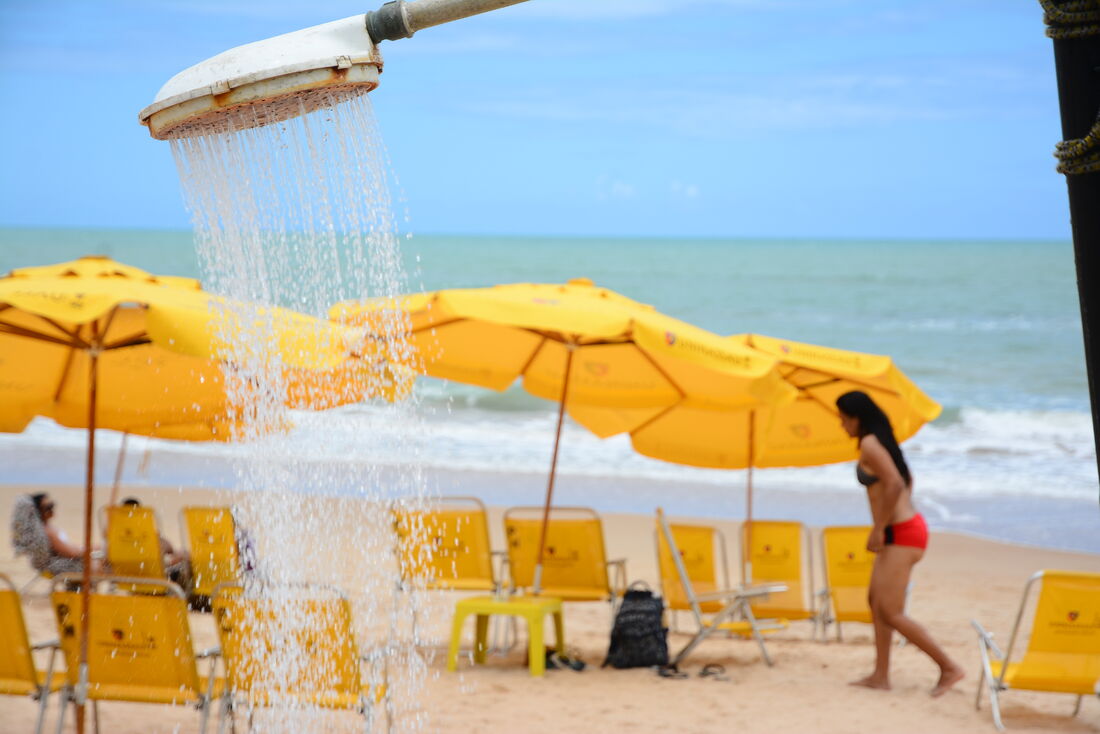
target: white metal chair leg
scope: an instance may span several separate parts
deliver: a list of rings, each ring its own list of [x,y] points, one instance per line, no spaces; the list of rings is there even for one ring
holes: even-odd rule
[[[39,711],[36,723],[35,730],[35,734],[41,734],[44,723],[48,702],[55,660],[58,648],[52,646],[48,660],[45,677],[45,683],[40,687],[39,694]]]
[[[976,710],[980,710],[981,697],[983,688],[986,684],[986,678],[984,666],[980,672],[974,704]]]
[[[373,717],[374,715],[372,702],[368,696],[361,696],[360,699],[362,709],[364,717],[364,730],[365,734],[371,734],[373,727]]]
[[[994,724],[998,731],[1004,731],[1005,728],[1002,722],[999,706],[999,694],[997,689],[995,680],[990,687],[990,691],[991,707]]]
[[[224,734],[227,721],[233,721],[232,700],[229,695],[225,695],[222,699],[220,707],[218,725],[218,734]]]
[[[26,595],[30,588],[32,588],[38,581],[47,578],[42,573],[36,572],[35,576],[23,586],[19,589],[19,595],[22,596]]]
[[[742,610],[743,616],[749,621],[753,636],[760,648],[762,656],[769,667],[773,666],[773,662],[767,650],[765,642],[762,635],[759,631],[756,624],[756,620],[751,610],[751,606],[745,601]]]
[[[66,714],[70,700],[70,689],[66,687],[59,692],[60,701],[56,734],[62,734]]]

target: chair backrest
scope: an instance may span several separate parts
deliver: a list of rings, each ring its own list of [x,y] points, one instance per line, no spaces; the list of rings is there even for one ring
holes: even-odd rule
[[[26,494],[16,496],[11,519],[11,541],[16,555],[26,555],[34,569],[40,571],[46,568],[52,558],[50,543],[45,527],[31,496]]]
[[[440,499],[437,507],[425,510],[411,510],[396,506],[393,511],[394,525],[398,538],[400,571],[404,580],[432,588],[470,590],[492,590],[496,586],[489,535],[487,512],[480,500],[472,497],[446,497]]]
[[[867,597],[875,555],[866,549],[867,540],[871,530],[870,526],[836,526],[824,528],[822,532],[822,544],[826,583],[830,598],[833,616],[837,622],[852,621],[871,623],[872,619]]]
[[[0,693],[29,694],[37,688],[36,670],[18,592],[8,575],[0,574]]]
[[[794,521],[754,520],[741,526],[741,546],[742,558],[751,562],[751,583],[781,583],[787,586],[787,591],[771,593],[766,599],[753,602],[752,609],[759,618],[797,616],[808,611],[807,597],[813,599],[812,563],[807,560],[811,553],[806,528],[802,523]]]
[[[668,608],[674,610],[694,610],[693,602],[695,595],[729,589],[728,566],[724,536],[715,527],[700,525],[672,524],[658,509],[657,524],[657,544],[658,564],[663,594]],[[723,605],[719,601],[698,602],[698,612],[709,613],[720,611]],[[674,555],[679,555],[687,581],[686,585]],[[721,558],[722,576],[718,576],[718,562]]]
[[[181,589],[170,582],[150,581],[140,586],[158,586],[158,594],[132,594],[119,591],[128,584],[109,576],[100,579],[114,584],[115,592],[101,593],[93,589],[90,598],[89,640],[88,649],[89,697],[93,699],[177,703],[192,703],[201,695],[185,601]],[[79,634],[83,606],[80,592],[57,590],[62,583],[79,582],[79,576],[66,574],[55,578],[51,600],[57,621],[61,645],[67,666],[67,684],[76,686],[80,653]]]
[[[229,507],[206,507],[190,506],[181,509],[181,519],[186,531],[183,536],[187,538],[192,574],[192,586],[194,593],[209,597],[213,595],[215,586],[225,583],[238,583],[240,579],[240,562],[234,520]]]
[[[551,511],[546,540],[541,581],[541,593],[569,600],[603,600],[611,596],[602,525],[599,515],[589,508],[555,507]],[[515,588],[533,588],[542,522],[542,507],[516,507],[505,511],[504,522],[510,573]]]
[[[354,708],[361,702],[362,690],[358,651],[352,631],[350,606],[344,596],[309,588],[278,588],[273,598],[258,599],[246,597],[241,587],[222,587],[216,591],[212,605],[225,665],[227,682],[233,694],[243,696],[256,705],[297,703],[335,708]]]
[[[1041,584],[1027,647],[1018,674],[1033,679],[1046,679],[1056,683],[1051,689],[1091,694],[1100,680],[1100,574],[1053,570],[1044,570],[1034,575],[1025,590],[1017,620],[1017,630],[1032,584],[1037,581]],[[1006,654],[1012,656],[1011,646]],[[1017,636],[1014,628],[1012,640]]]
[[[122,505],[107,507],[107,558],[113,575],[163,580],[165,575],[156,515],[152,508],[141,506]],[[124,589],[146,593],[159,593],[162,587],[155,585],[143,588],[128,584]]]

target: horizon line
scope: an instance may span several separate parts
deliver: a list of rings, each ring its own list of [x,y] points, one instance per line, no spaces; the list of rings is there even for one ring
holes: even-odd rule
[[[605,240],[698,241],[875,242],[955,242],[987,243],[998,242],[1037,243],[1059,243],[1072,244],[1072,238],[1061,236],[1006,237],[991,235],[947,235],[925,236],[903,235],[841,235],[727,234],[720,235],[680,234],[602,234],[580,233],[483,233],[461,232],[396,232],[397,236],[403,240],[422,238],[461,238],[551,240]],[[147,232],[193,234],[192,228],[116,225],[118,226],[37,225],[0,224],[0,231],[75,231],[140,233]]]

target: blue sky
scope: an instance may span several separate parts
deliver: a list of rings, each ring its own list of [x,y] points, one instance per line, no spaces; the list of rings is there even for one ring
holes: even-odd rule
[[[1060,136],[1052,52],[1037,0],[531,0],[515,7],[420,32],[415,38],[382,45],[386,66],[379,89],[371,94],[414,232],[480,234],[837,237],[1069,238],[1065,183],[1053,170],[1052,147]],[[150,139],[135,117],[171,75],[229,47],[373,9],[382,1],[304,3],[299,0],[0,1],[0,88],[6,114],[0,116],[0,225],[188,228],[168,144]]]

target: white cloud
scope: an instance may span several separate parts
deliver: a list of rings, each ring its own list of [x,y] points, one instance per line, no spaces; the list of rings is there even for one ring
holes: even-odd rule
[[[1031,116],[1030,108],[1005,104],[1003,92],[1042,84],[1041,76],[1024,70],[1002,70],[996,74],[986,67],[976,67],[951,75],[937,68],[918,72],[848,73],[825,73],[794,76],[747,76],[722,82],[725,88],[684,87],[639,88],[636,84],[568,91],[552,88],[529,89],[509,99],[469,101],[482,114],[567,123],[601,122],[635,128],[656,128],[696,137],[719,139],[763,129],[794,131],[815,128],[852,128],[918,121],[960,120],[995,115]]]
[[[611,200],[622,201],[632,199],[636,196],[637,190],[634,185],[605,175],[598,178],[596,182],[596,198],[601,201],[606,200]]]
[[[674,197],[686,199],[697,199],[700,195],[700,189],[698,185],[691,183],[685,183],[678,180],[673,180],[670,184],[669,188],[670,192]]]
[[[622,19],[661,16],[676,13],[695,12],[707,8],[749,8],[780,9],[805,4],[792,0],[532,0],[522,6],[522,12],[528,15],[559,19]]]

